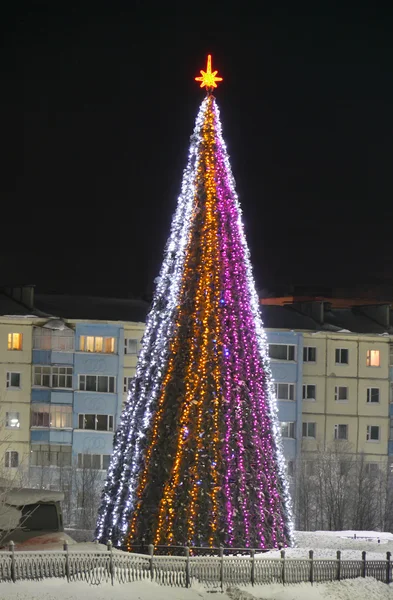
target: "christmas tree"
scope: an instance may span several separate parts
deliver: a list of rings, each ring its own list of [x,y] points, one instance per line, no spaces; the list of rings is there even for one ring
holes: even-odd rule
[[[196,78],[207,91],[197,117],[181,191],[146,327],[136,372],[114,441],[114,449],[103,493],[96,534],[97,539],[130,549],[141,543],[184,545],[269,548],[291,545],[292,536],[291,511],[266,342],[234,182],[222,133],[218,107],[212,92],[221,78],[211,71],[211,56],[206,71]]]

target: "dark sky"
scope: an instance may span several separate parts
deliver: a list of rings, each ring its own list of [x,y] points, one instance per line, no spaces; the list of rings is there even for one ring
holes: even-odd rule
[[[208,51],[224,80],[216,93],[240,198],[258,287],[269,288],[287,284],[350,285],[392,281],[393,151],[393,21],[388,11],[382,13],[369,2],[367,11],[314,6],[314,13],[303,12],[295,2],[292,9],[261,4],[260,14],[242,9],[241,4],[201,2],[176,4],[130,1],[101,3],[9,2],[1,10],[2,49],[1,56],[1,221],[0,258],[1,280],[5,283],[36,283],[38,291],[101,293],[111,295],[148,293],[161,265],[162,253],[179,191],[195,117],[204,94],[192,79],[204,68]]]

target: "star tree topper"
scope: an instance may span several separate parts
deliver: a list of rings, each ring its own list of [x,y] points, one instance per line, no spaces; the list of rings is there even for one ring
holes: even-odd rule
[[[201,76],[195,78],[196,81],[201,82],[200,86],[201,88],[206,87],[207,90],[217,88],[217,83],[224,80],[220,77],[216,77],[218,70],[212,72],[211,67],[211,56],[209,53],[207,60],[207,67],[206,71],[200,70]]]

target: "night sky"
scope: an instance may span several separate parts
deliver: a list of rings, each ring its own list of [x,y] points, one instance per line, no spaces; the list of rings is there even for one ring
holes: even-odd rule
[[[242,10],[242,3],[200,3],[108,2],[95,4],[50,2],[7,3],[1,10],[1,194],[0,283],[36,283],[37,291],[139,296],[150,292],[159,268],[187,157],[189,141],[198,107],[205,94],[193,80],[205,66],[208,51],[224,80],[216,93],[241,204],[258,288],[272,289],[286,285],[352,286],[378,282],[393,284],[392,257],[393,175],[393,21],[387,9],[383,14],[369,2],[368,11],[328,8],[322,13],[303,13],[296,2],[291,9],[261,4],[260,14]]]

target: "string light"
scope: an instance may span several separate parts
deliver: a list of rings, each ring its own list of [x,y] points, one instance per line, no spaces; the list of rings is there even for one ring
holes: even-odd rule
[[[221,128],[218,108],[214,96],[208,95],[202,103],[191,142],[189,159],[152,307],[148,317],[137,369],[117,433],[97,524],[97,539],[124,545],[130,550],[142,540],[156,544],[187,544],[276,547],[290,545],[293,539],[292,515],[267,346],[236,192]],[[207,70],[199,79],[207,89],[220,79],[212,71],[209,56]]]

